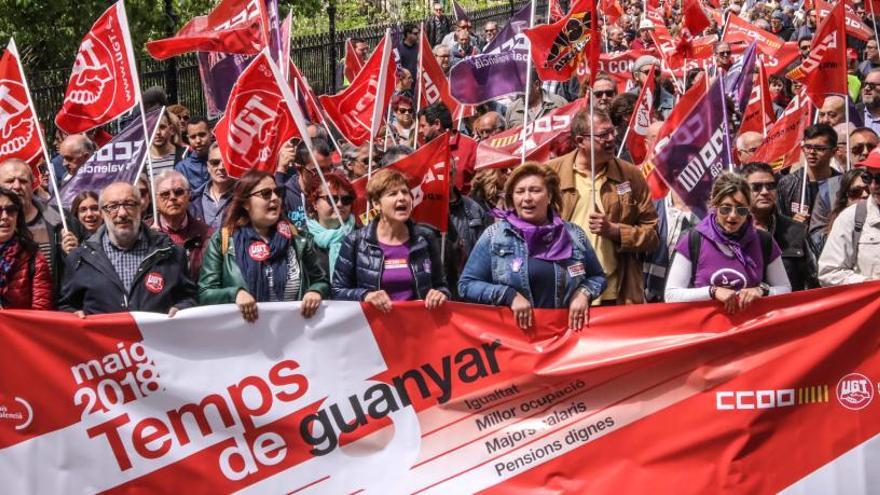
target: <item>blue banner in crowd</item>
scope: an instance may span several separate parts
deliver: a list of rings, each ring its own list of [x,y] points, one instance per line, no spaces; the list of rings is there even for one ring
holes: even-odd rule
[[[723,126],[725,112],[722,106],[724,101],[723,78],[717,78],[709,90],[695,106],[677,129],[671,134],[666,142],[657,144],[659,149],[654,158],[656,168],[663,178],[698,216],[703,217],[707,211],[707,204],[714,179],[728,167],[731,154],[729,135],[727,131],[731,125]]]
[[[144,136],[144,127],[142,121],[139,117],[135,119],[107,144],[99,149],[91,158],[78,169],[76,174],[60,188],[59,193],[64,206],[69,207],[77,194],[84,191],[92,191],[99,193],[103,188],[112,183],[118,181],[133,183],[144,163],[149,148]],[[165,107],[159,107],[146,114],[146,125],[151,139],[156,129],[159,117]]]
[[[453,97],[465,104],[479,104],[505,95],[525,92],[529,41],[521,31],[529,27],[530,5],[527,4],[515,14],[492,42],[487,46],[482,54],[466,58],[453,66],[450,72],[450,90]]]

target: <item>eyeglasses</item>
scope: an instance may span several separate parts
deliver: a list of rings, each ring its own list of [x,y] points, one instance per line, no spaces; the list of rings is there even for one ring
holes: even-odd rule
[[[208,165],[215,168],[221,166],[222,164],[222,159],[209,159],[208,161]]]
[[[852,146],[852,150],[853,154],[858,155],[865,153],[869,153],[877,147],[877,143],[860,143]]]
[[[158,195],[161,199],[165,200],[169,199],[172,195],[176,198],[181,197],[187,194],[187,190],[183,188],[174,188],[174,189],[163,191],[158,193]]]
[[[13,204],[4,206],[0,206],[0,217],[4,214],[9,217],[13,217],[17,215],[20,210],[19,206]]]
[[[774,180],[770,182],[754,182],[749,184],[750,188],[753,193],[759,193],[765,189],[770,192],[777,191],[777,184]]]
[[[731,52],[729,51],[721,51],[717,52],[718,57],[719,56],[726,57],[731,55]]]
[[[126,211],[131,212],[137,210],[140,206],[140,204],[135,202],[124,202],[120,203],[111,203],[103,206],[102,209],[105,213],[112,214],[116,213],[121,209],[119,208],[124,208]]]
[[[811,45],[802,45],[804,46],[800,46],[800,50],[803,51],[809,51],[811,47],[809,46]]]
[[[868,82],[864,82],[862,86],[862,88],[866,90],[875,91],[879,88],[880,88],[880,83]]]
[[[249,197],[258,196],[265,201],[270,201],[273,194],[280,198],[283,198],[284,186],[278,186],[273,188],[265,188],[258,191],[252,193],[248,195]]]
[[[410,114],[414,111],[412,110],[414,109],[410,108],[401,107],[397,109],[397,112],[404,114]]]
[[[335,197],[336,201],[340,204],[344,206],[349,206],[354,203],[355,198],[350,195],[341,195]],[[318,198],[330,203],[330,199],[328,196],[324,195]]]
[[[596,98],[612,98],[616,95],[616,91],[612,90],[602,90],[598,91],[594,91],[594,94]]]
[[[591,137],[597,140],[606,140],[610,138],[614,138],[616,135],[616,129],[612,127],[609,129],[600,133],[596,133],[584,136],[587,137]]]
[[[748,207],[723,205],[717,208],[718,213],[722,216],[728,216],[734,213],[740,217],[744,217],[748,215],[750,211]]]
[[[492,33],[497,32],[497,29],[495,28],[491,28],[489,29],[485,29],[484,32],[487,33]]]
[[[865,186],[853,186],[848,189],[847,196],[851,199],[858,199],[864,196],[864,195],[869,189]]]
[[[651,70],[652,69],[649,68],[645,69],[640,69],[639,72],[644,75],[646,76],[650,74]]]
[[[810,152],[823,153],[829,151],[831,148],[827,146],[814,145],[808,144],[803,144],[802,147],[805,153],[812,153]]]

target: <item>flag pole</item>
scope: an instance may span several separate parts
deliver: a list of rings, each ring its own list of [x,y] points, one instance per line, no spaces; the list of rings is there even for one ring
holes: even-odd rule
[[[766,139],[767,135],[767,125],[765,111],[766,104],[764,87],[765,75],[764,71],[763,64],[758,64],[759,72],[759,84],[761,112],[761,116],[763,133],[763,138]]]
[[[424,48],[423,44],[426,40],[426,36],[424,30],[424,21],[420,25],[419,52],[417,59],[417,73],[414,77],[414,82],[416,85],[415,113],[412,115],[415,122],[413,126],[413,150],[416,150],[418,146],[418,131],[419,127],[418,122],[419,117],[418,116],[421,109],[422,84],[423,58],[423,52]]]
[[[723,129],[726,151],[725,155],[727,160],[728,170],[732,172],[734,170],[733,166],[733,162],[731,154],[731,147],[728,123],[727,100],[727,96],[724,90],[724,81],[722,80],[720,75],[717,75],[716,80],[719,84],[719,89],[721,93],[722,112],[723,124]]]
[[[42,128],[37,115],[30,92],[28,84],[14,38],[10,38],[8,47],[16,60],[18,68],[27,97],[30,110],[33,117],[35,127],[40,141],[43,153],[43,157],[46,163],[50,176],[50,180],[58,208],[64,230],[69,232],[63,207],[54,170],[46,143]]]
[[[850,118],[849,105],[850,101],[849,99],[849,95],[844,95],[845,105],[845,123],[847,124],[846,137],[846,171],[851,170],[852,166],[851,160],[850,145],[850,133],[849,128]]]
[[[521,164],[525,163],[526,157],[526,148],[525,144],[526,133],[529,117],[529,103],[531,82],[532,62],[532,45],[530,41],[527,55],[526,78],[526,84],[524,98],[524,109],[523,124],[521,136]],[[530,11],[529,28],[533,27],[534,23],[536,4],[535,0],[530,0]]]
[[[805,161],[805,156],[803,165],[804,173],[801,188],[800,200],[798,213],[802,213],[805,207],[806,197],[807,184],[809,179],[808,174],[808,165]],[[818,111],[814,116],[813,121],[814,126],[818,120]],[[815,105],[812,105],[812,100],[810,100],[810,104],[815,107]]]
[[[390,28],[386,28],[385,34],[383,39],[384,43],[378,84],[372,117],[369,141],[368,172],[368,181],[372,176],[375,147],[375,136],[378,130],[378,126],[383,117],[383,113],[385,109],[381,102],[384,97],[385,87],[388,75],[388,63],[391,52]]]
[[[874,0],[869,0],[868,2],[871,10],[872,20],[872,24],[874,27],[873,31],[875,36],[875,40],[878,46],[878,50],[880,50],[880,36],[876,28],[876,16],[874,4]]]

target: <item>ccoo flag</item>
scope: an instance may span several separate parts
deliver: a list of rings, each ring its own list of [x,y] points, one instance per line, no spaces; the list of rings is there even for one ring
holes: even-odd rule
[[[133,108],[138,103],[140,91],[138,84],[133,52],[123,0],[119,0],[99,17],[82,41],[77,54],[62,106],[55,119],[56,126],[68,134],[81,133],[110,122]]]
[[[845,51],[846,43],[844,6],[846,2],[839,2],[830,12],[820,25],[814,37],[808,57],[799,66],[788,73],[787,77],[806,86],[807,95],[818,108],[822,106],[826,94],[835,94],[844,95],[848,94],[847,72]]]

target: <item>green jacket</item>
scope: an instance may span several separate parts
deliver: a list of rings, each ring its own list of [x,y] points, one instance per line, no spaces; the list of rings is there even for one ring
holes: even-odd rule
[[[199,302],[203,305],[234,303],[236,295],[240,289],[248,290],[235,257],[235,249],[231,234],[227,238],[226,253],[222,252],[222,238],[223,228],[213,234],[205,251],[199,281]],[[291,246],[296,250],[296,257],[300,265],[301,280],[300,289],[297,300],[301,300],[305,292],[312,291],[320,293],[323,299],[329,296],[329,279],[319,263],[312,238],[306,234],[295,233]]]

